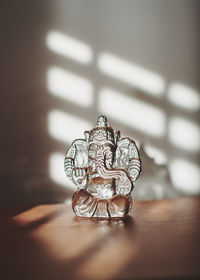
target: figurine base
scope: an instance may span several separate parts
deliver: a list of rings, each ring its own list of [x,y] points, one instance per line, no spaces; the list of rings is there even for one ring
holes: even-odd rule
[[[132,205],[132,201],[131,197],[124,196],[118,194],[109,199],[100,199],[91,195],[87,190],[83,189],[82,189],[75,192],[72,199],[72,207],[76,215],[80,217],[87,217],[108,218],[121,218],[127,215],[130,210]]]

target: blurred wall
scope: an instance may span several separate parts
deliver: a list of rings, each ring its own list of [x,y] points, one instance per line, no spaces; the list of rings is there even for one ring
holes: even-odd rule
[[[158,164],[167,164],[169,172],[168,182],[179,195],[199,195],[199,177],[198,173],[199,143],[198,117],[199,113],[199,20],[198,16],[199,2],[192,0],[158,1],[154,0],[146,1],[120,1],[65,0],[61,1],[7,1],[1,4],[1,43],[0,47],[1,61],[1,123],[2,131],[0,140],[2,149],[1,154],[1,186],[0,205],[48,203],[65,201],[72,193],[72,189],[68,182],[64,182],[63,167],[64,154],[71,140],[78,136],[83,137],[82,131],[94,125],[99,114],[106,113],[113,128],[121,130],[123,136],[128,136],[143,144],[144,152],[156,158]],[[152,163],[144,154],[146,179],[144,183],[147,187],[152,173],[149,167]]]

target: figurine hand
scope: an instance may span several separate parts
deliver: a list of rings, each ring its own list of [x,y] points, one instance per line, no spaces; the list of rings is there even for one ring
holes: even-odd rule
[[[85,168],[79,167],[75,167],[74,169],[73,167],[72,176],[74,183],[80,187],[84,187],[86,185],[87,181],[87,175],[86,177],[87,169]]]

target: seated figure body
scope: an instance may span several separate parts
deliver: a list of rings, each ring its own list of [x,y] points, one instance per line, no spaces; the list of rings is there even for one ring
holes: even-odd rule
[[[74,141],[65,156],[65,170],[66,174],[74,183],[78,187],[72,198],[72,207],[77,216],[88,217],[100,217],[104,218],[117,217],[123,217],[130,211],[132,202],[131,192],[133,188],[133,182],[136,180],[140,173],[141,165],[138,150],[134,142],[128,138],[120,138],[120,134],[119,131],[114,131],[107,121],[106,116],[99,116],[96,127],[90,131],[85,131],[85,139],[78,139]]]

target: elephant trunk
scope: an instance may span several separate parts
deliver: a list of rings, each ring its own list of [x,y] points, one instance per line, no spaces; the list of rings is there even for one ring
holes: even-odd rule
[[[116,188],[116,192],[117,194],[128,195],[132,189],[133,187],[132,183],[125,170],[119,169],[114,169],[108,168],[105,166],[105,162],[104,157],[96,162],[96,167],[98,175],[104,179],[113,179],[113,177],[116,181],[115,180]]]
[[[97,172],[99,175],[101,177],[105,179],[110,179],[115,178],[116,180],[121,178],[122,177],[126,175],[126,172],[124,170],[116,169],[110,169],[105,166],[105,161],[103,157],[102,159],[98,160],[96,164],[97,168]]]

